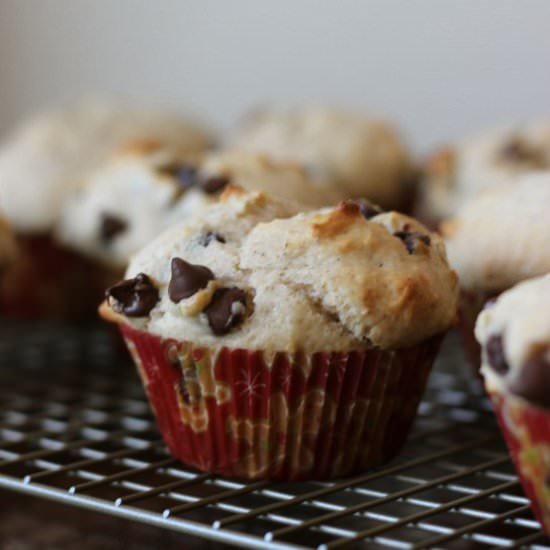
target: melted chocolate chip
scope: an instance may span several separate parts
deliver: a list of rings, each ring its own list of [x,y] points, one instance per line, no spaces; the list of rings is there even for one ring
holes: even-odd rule
[[[126,221],[114,215],[107,213],[102,213],[101,215],[99,231],[99,236],[102,243],[106,245],[110,243],[115,237],[126,230],[128,226]]]
[[[413,254],[416,248],[416,242],[419,241],[423,242],[426,246],[430,246],[431,242],[430,236],[419,232],[411,232],[404,230],[406,231],[398,231],[393,234],[396,237],[402,240],[409,254]]]
[[[209,231],[205,233],[202,233],[199,237],[198,242],[201,246],[206,247],[214,240],[221,243],[226,243],[225,238],[214,232]]]
[[[533,404],[546,408],[550,408],[550,363],[548,359],[548,346],[538,346],[522,367],[518,376],[509,383],[509,388],[511,392],[522,397]]]
[[[498,373],[502,375],[506,374],[509,370],[509,366],[506,359],[503,346],[503,338],[501,334],[497,334],[489,337],[485,346],[487,359],[490,366]]]
[[[172,302],[177,303],[183,299],[191,296],[208,285],[209,281],[215,278],[211,270],[204,266],[191,264],[180,258],[174,257],[171,262],[171,279],[168,288],[168,294]]]
[[[224,335],[230,331],[244,320],[246,309],[246,293],[241,289],[234,287],[229,288],[221,288],[216,290],[210,303],[204,311],[207,317],[209,325],[215,335]]]
[[[187,164],[178,164],[174,163],[160,168],[157,170],[161,173],[172,177],[176,180],[182,191],[185,191],[198,184],[198,178],[197,169],[195,166]]]
[[[115,312],[124,314],[129,317],[140,317],[147,316],[155,306],[159,299],[159,294],[158,290],[147,275],[140,273],[135,278],[125,280],[113,286],[106,291],[106,295],[108,299],[112,298],[114,300],[111,306]]]
[[[201,181],[201,186],[204,192],[208,194],[215,194],[221,192],[229,183],[229,178],[225,176],[216,176],[207,178]]]
[[[367,220],[369,220],[374,217],[382,213],[383,212],[381,208],[371,203],[365,199],[361,198],[354,201],[359,207],[359,209],[363,217]]]

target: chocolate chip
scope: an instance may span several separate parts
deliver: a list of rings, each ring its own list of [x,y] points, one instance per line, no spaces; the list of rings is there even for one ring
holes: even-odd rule
[[[198,179],[197,168],[193,165],[181,163],[174,163],[159,168],[158,171],[162,174],[170,176],[176,180],[182,191],[185,191],[198,184]]]
[[[246,293],[241,289],[234,287],[229,288],[221,288],[216,290],[210,303],[204,311],[207,317],[209,325],[215,335],[224,335],[243,321],[246,311]]]
[[[168,289],[168,294],[172,302],[177,303],[183,299],[192,296],[201,289],[206,287],[209,281],[215,278],[211,270],[204,266],[191,264],[180,258],[174,257],[171,262],[171,277]]]
[[[503,338],[501,334],[496,334],[489,337],[485,345],[487,360],[490,366],[498,373],[503,375],[507,373],[509,369],[509,366],[506,359],[503,346]]]
[[[548,358],[549,348],[547,345],[541,345],[536,348],[521,368],[518,375],[509,384],[509,388],[511,392],[522,397],[532,403],[546,408],[550,407],[550,362]]]
[[[413,254],[416,248],[416,241],[421,241],[428,247],[431,243],[431,239],[429,235],[423,234],[419,232],[411,232],[404,230],[406,231],[398,231],[393,234],[396,237],[402,240],[409,254]]]
[[[382,209],[376,205],[375,205],[363,198],[361,198],[354,201],[359,207],[359,209],[363,217],[368,220],[382,213]]]
[[[539,150],[517,137],[515,137],[505,144],[500,151],[501,158],[505,161],[520,164],[525,164],[540,168],[544,168],[547,163],[546,162],[542,151]]]
[[[112,214],[106,213],[102,213],[101,215],[99,231],[99,236],[102,243],[106,245],[110,243],[115,237],[126,230],[128,225],[126,221]]]
[[[201,246],[206,247],[214,240],[221,243],[226,243],[225,238],[214,232],[209,231],[201,234],[198,239],[198,242]]]
[[[201,186],[204,192],[208,194],[215,194],[221,192],[229,183],[229,178],[225,176],[213,176],[205,179],[201,181]]]
[[[147,275],[140,273],[135,278],[125,280],[113,286],[106,291],[107,299],[113,299],[111,307],[115,312],[124,314],[129,317],[140,317],[147,316],[155,306],[159,299],[159,294],[158,290]]]

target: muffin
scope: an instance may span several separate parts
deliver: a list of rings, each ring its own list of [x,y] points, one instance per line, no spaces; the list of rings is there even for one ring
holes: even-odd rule
[[[236,152],[207,153],[199,159],[180,154],[157,143],[135,143],[121,151],[101,166],[78,192],[65,203],[56,232],[56,237],[60,243],[119,272],[113,282],[119,279],[132,255],[170,226],[200,212],[205,206],[215,202],[226,185],[231,182],[250,190],[266,189],[279,196],[314,206],[335,202],[330,194],[316,188],[299,167],[272,161],[260,154]]]
[[[455,218],[443,223],[442,231],[446,241],[450,264],[458,272],[462,293],[460,305],[461,327],[467,351],[473,364],[479,366],[479,348],[473,334],[475,320],[484,303],[522,280],[550,272],[550,218],[547,212],[550,201],[550,172],[539,172],[521,176],[513,183],[492,188],[474,198],[461,209]]]
[[[483,351],[481,371],[497,417],[525,491],[531,501],[534,513],[543,526],[546,532],[550,533],[550,303],[550,274],[520,283],[504,293],[480,314],[476,326],[476,335]]]
[[[336,109],[320,107],[308,107],[285,111],[263,111],[249,117],[231,140],[232,145],[245,150],[264,152],[274,158],[303,164],[316,182],[337,194],[339,199],[363,197],[385,208],[405,209],[410,207],[413,171],[407,150],[394,128],[387,122],[359,114]]]
[[[203,214],[169,230],[132,258],[125,280],[109,289],[101,311],[105,318],[118,323],[138,366],[163,436],[172,453],[185,463],[207,471],[248,478],[325,479],[360,472],[390,459],[399,451],[407,435],[442,335],[456,318],[457,276],[448,266],[442,240],[414,220],[394,212],[382,213],[364,201],[345,201],[334,207],[297,214],[290,204],[260,193],[228,188],[219,204],[209,207]]]
[[[434,223],[454,215],[466,202],[485,189],[502,186],[529,172],[550,168],[550,122],[538,122],[512,128],[493,130],[463,141],[455,145],[440,149],[427,161],[419,196],[418,214],[421,218]]]
[[[125,106],[87,101],[31,118],[7,137],[0,149],[0,210],[16,234],[20,251],[15,284],[9,296],[0,296],[0,312],[26,316],[52,315],[57,316],[88,314],[95,309],[92,305],[105,281],[92,262],[82,261],[78,254],[60,245],[52,234],[66,200],[80,186],[86,175],[108,156],[117,147],[129,140],[139,139],[158,140],[190,153],[201,151],[210,144],[210,138],[202,129],[170,113],[142,110]],[[66,296],[79,295],[79,304],[67,304]],[[65,310],[66,303],[70,311]]]

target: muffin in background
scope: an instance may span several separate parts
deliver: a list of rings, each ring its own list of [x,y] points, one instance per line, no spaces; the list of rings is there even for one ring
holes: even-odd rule
[[[435,226],[440,221],[456,214],[463,205],[479,193],[487,189],[504,185],[527,173],[544,169],[550,169],[550,120],[508,128],[491,130],[450,146],[442,148],[431,156],[424,167],[419,193],[417,208],[419,218]]]
[[[525,491],[531,502],[534,513],[546,532],[550,533],[550,309],[550,274],[520,283],[502,294],[479,315],[476,326],[476,335],[482,347],[482,374],[497,417]]]
[[[80,186],[88,173],[109,156],[113,150],[129,140],[141,139],[156,140],[190,153],[200,152],[211,144],[211,139],[207,132],[194,124],[172,113],[92,100],[88,100],[30,118],[6,137],[0,149],[0,211],[15,232],[20,250],[9,295],[0,295],[0,310],[5,314],[30,317],[44,316],[77,317],[93,315],[94,303],[111,275],[105,277],[92,263],[81,259],[78,253],[66,248],[56,241],[53,231],[65,202]],[[68,296],[79,296],[79,300],[67,299]]]
[[[240,149],[265,153],[276,159],[300,163],[307,169],[313,179],[336,194],[339,199],[363,197],[383,207],[404,210],[410,209],[412,200],[414,172],[408,152],[396,130],[388,122],[359,113],[321,106],[312,106],[288,110],[265,110],[249,115],[230,139],[230,144]]]
[[[248,192],[232,187],[224,192],[219,203],[204,210],[203,214],[169,230],[132,258],[125,280],[109,289],[101,311],[105,318],[118,323],[137,365],[164,438],[172,453],[185,463],[207,471],[248,478],[325,479],[360,472],[390,459],[400,450],[411,425],[442,335],[456,319],[457,275],[449,268],[442,239],[409,217],[392,212],[384,213],[363,200],[342,202],[338,206],[297,214],[295,206],[260,192]]]
[[[460,324],[466,349],[473,365],[479,367],[479,348],[473,333],[475,321],[485,302],[523,280],[550,272],[550,218],[547,213],[550,202],[550,172],[540,172],[522,175],[514,182],[489,189],[475,197],[462,208],[454,218],[443,223],[441,229],[445,239],[450,263],[458,273],[461,287],[460,314],[461,320]]]
[[[113,283],[121,277],[132,255],[169,227],[199,213],[207,206],[218,200],[220,194],[230,182],[249,190],[267,190],[277,196],[312,206],[319,206],[336,202],[329,193],[317,188],[306,176],[305,172],[297,166],[273,161],[261,154],[232,151],[207,153],[200,156],[183,155],[158,143],[143,142],[130,144],[104,163],[65,204],[54,234],[60,243],[119,272]]]

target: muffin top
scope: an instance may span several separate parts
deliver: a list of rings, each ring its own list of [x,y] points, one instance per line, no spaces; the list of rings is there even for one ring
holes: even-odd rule
[[[139,109],[126,106],[88,101],[84,101],[61,110],[45,113],[30,119],[8,136],[0,149],[0,202],[2,213],[17,232],[46,232],[50,231],[67,196],[80,185],[83,178],[121,144],[134,139],[158,140],[188,152],[196,152],[202,150],[210,143],[210,139],[202,129],[172,113]]]
[[[66,201],[56,231],[59,240],[72,248],[114,267],[126,267],[131,256],[167,228],[201,211],[207,205],[216,201],[229,181],[249,190],[265,189],[279,196],[316,206],[331,202],[330,195],[311,183],[300,168],[272,161],[259,154],[235,152],[209,153],[200,158],[180,154],[151,141],[132,144],[115,155],[91,176],[83,187]]]
[[[425,169],[425,176],[421,190],[421,209],[423,214],[440,219],[454,215],[463,204],[481,191],[513,181],[519,176],[528,172],[550,168],[550,122],[539,122],[513,128],[494,130],[466,140],[453,146],[443,148],[430,158]]]
[[[233,144],[241,149],[264,152],[275,158],[302,163],[315,180],[319,181],[338,195],[339,199],[364,197],[387,208],[400,204],[406,193],[411,170],[408,154],[396,131],[386,122],[369,118],[360,114],[322,107],[310,107],[285,111],[265,111],[252,115],[233,138]]]
[[[207,209],[202,218],[196,218],[168,231],[134,257],[127,271],[128,280],[110,289],[103,314],[167,338],[186,339],[200,345],[291,352],[345,351],[376,347],[391,349],[413,345],[447,329],[455,319],[457,296],[457,277],[448,265],[442,240],[413,219],[393,212],[382,213],[365,201],[343,201],[338,206],[292,216],[292,208],[258,192],[245,192],[232,189],[222,195],[222,202]],[[140,293],[148,298],[146,307],[138,307]]]
[[[483,361],[482,372],[488,385],[507,390],[539,406],[550,407],[550,273],[521,283],[502,294],[479,315],[476,325],[476,336],[483,349]]]
[[[490,189],[474,198],[461,209],[455,218],[444,223],[441,228],[446,241],[450,263],[457,270],[462,288],[492,292],[502,291],[525,279],[550,272],[550,218],[547,213],[550,202],[550,171],[522,175],[516,182]]]

